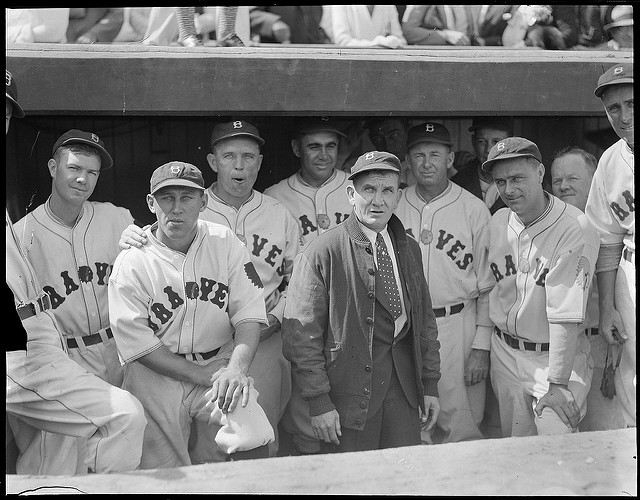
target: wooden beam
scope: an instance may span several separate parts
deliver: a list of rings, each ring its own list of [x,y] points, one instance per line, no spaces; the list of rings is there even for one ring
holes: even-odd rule
[[[29,115],[71,114],[120,115],[314,114],[347,115],[395,114],[413,116],[468,116],[482,114],[533,116],[594,116],[603,114],[600,101],[592,93],[598,78],[612,64],[633,60],[633,52],[466,49],[408,47],[404,49],[349,49],[332,46],[266,46],[235,48],[206,47],[186,48],[174,46],[160,47],[137,44],[86,45],[64,44],[25,44],[6,47],[7,65],[18,82],[21,102]]]

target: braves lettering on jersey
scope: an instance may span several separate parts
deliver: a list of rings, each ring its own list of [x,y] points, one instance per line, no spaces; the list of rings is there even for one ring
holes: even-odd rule
[[[603,245],[615,245],[623,242],[627,249],[635,252],[635,212],[634,183],[634,155],[625,141],[621,139],[603,153],[600,159],[593,180],[585,211],[586,215],[598,231]]]
[[[476,197],[456,184],[450,182],[444,192],[428,203],[419,195],[416,184],[405,189],[395,213],[400,218],[408,233],[418,241],[422,251],[423,265],[425,276],[432,292],[433,307],[438,308],[479,297],[479,290],[487,288],[491,283],[478,283],[477,268],[481,251],[473,242],[478,240],[482,230],[490,218],[490,214],[486,206]]]
[[[237,209],[226,203],[216,196],[211,187],[207,190],[208,196],[208,203],[205,211],[200,214],[200,219],[224,225],[230,228],[247,247],[250,257],[263,284],[267,312],[272,314],[281,321],[284,308],[284,297],[282,293],[290,278],[293,262],[300,248],[301,240],[297,223],[285,206],[278,200],[253,190],[249,198]]]
[[[350,182],[347,173],[336,169],[328,180],[318,188],[311,186],[302,180],[299,172],[266,189],[264,193],[282,202],[298,222],[304,243],[307,244],[320,234],[330,228],[334,227],[346,219],[353,212],[346,193],[346,187]]]
[[[197,234],[186,254],[171,249],[160,242],[154,235],[157,223],[147,229],[148,245],[122,251],[115,262],[109,285],[109,305],[111,313],[111,323],[121,360],[125,364],[135,360],[165,344],[173,353],[201,353],[220,348],[219,357],[229,357],[233,348],[233,333],[238,324],[249,321],[267,324],[262,283],[250,259],[247,249],[227,226],[199,220]]]
[[[71,228],[62,223],[52,212],[47,201],[19,221],[15,227],[26,255],[34,262],[44,290],[49,294],[53,312],[65,336],[86,336],[109,326],[108,307],[108,282],[113,263],[119,253],[118,240],[123,230],[134,221],[129,210],[115,206],[110,203],[85,202],[76,224]]]
[[[549,203],[545,211],[534,221],[525,227],[511,210],[504,208],[495,213],[491,219],[483,236],[484,245],[488,249],[487,262],[480,267],[493,275],[495,286],[490,293],[490,318],[499,329],[525,341],[540,343],[549,343],[549,323],[583,323],[585,310],[598,252],[598,235],[583,213],[578,209],[549,194]]]

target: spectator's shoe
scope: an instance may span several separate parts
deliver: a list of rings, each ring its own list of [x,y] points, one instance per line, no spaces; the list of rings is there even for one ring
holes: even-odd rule
[[[203,46],[203,42],[196,36],[194,35],[190,35],[186,37],[178,40],[179,45],[183,46],[184,47],[188,47]]]
[[[239,37],[234,33],[230,33],[232,34],[227,35],[219,40],[217,41],[217,45],[223,47],[244,47],[245,45]]]

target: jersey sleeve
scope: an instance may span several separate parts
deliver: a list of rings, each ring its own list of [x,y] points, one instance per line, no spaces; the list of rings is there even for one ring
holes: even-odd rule
[[[133,248],[119,254],[115,261],[108,288],[109,316],[110,325],[114,336],[119,358],[122,364],[131,362],[159,348],[163,345],[161,340],[156,336],[149,322],[148,305],[152,302],[152,298],[145,292],[145,278],[141,267],[143,251]]]
[[[554,258],[545,277],[546,309],[549,323],[583,323],[589,294],[589,290],[594,273],[598,250],[598,234],[582,213],[580,224],[576,224],[566,230],[560,243],[559,249]]]
[[[266,314],[264,291],[264,286],[251,260],[246,246],[229,230],[227,239],[227,260],[229,268],[228,312],[231,325],[236,328],[238,324],[249,321],[261,323],[268,325]]]
[[[606,195],[606,169],[600,164],[593,178],[586,205],[585,212],[589,220],[600,236],[600,242],[604,245],[618,245],[622,243],[627,230],[621,226],[612,209]]]

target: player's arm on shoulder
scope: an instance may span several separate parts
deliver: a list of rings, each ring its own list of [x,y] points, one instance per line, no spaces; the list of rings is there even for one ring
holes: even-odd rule
[[[122,232],[119,242],[119,246],[121,250],[128,249],[132,247],[140,248],[147,244],[148,240],[145,231],[150,225],[143,226],[142,223],[134,220],[132,224],[128,225]]]

